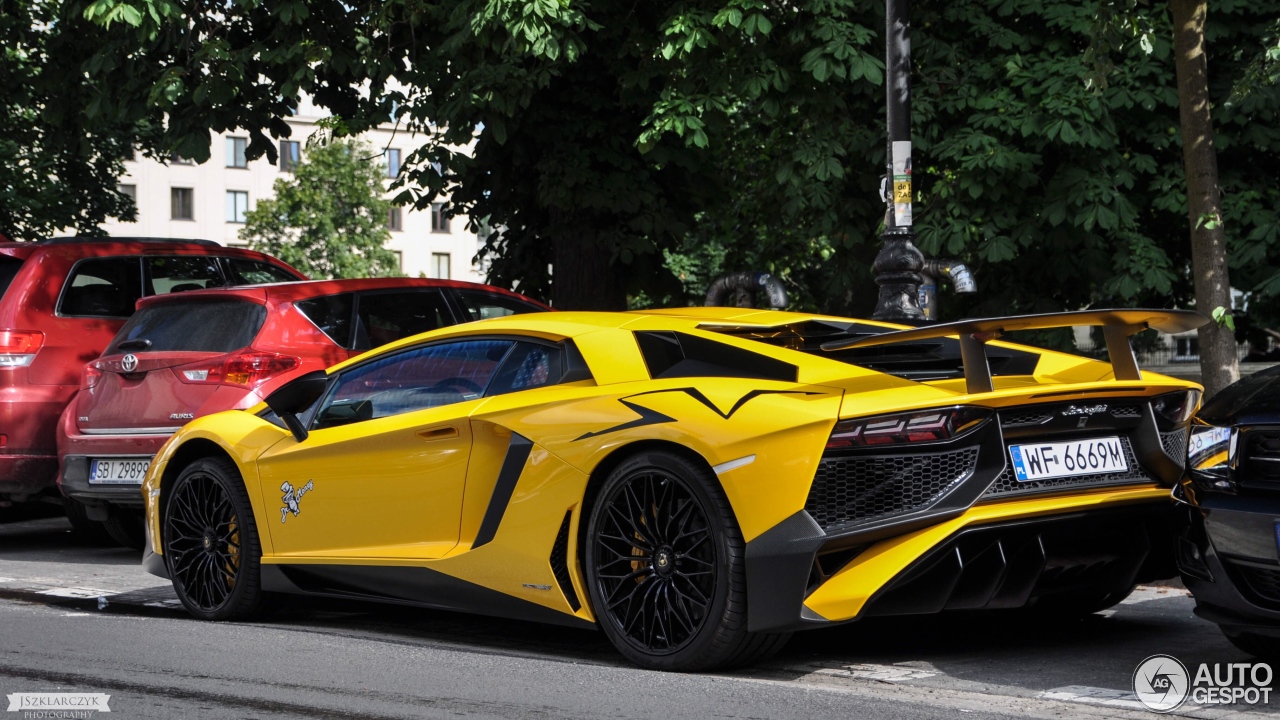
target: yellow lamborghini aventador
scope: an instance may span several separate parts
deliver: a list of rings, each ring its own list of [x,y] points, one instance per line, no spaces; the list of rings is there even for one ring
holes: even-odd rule
[[[1119,602],[1137,582],[1176,575],[1169,541],[1169,489],[1181,476],[1188,420],[1200,401],[1198,385],[1139,371],[1127,337],[1150,326],[1171,333],[1196,328],[1204,318],[1176,311],[1121,310],[973,320],[913,329],[873,322],[774,311],[692,308],[634,313],[545,313],[497,318],[417,335],[289,383],[256,408],[207,416],[185,426],[159,453],[144,482],[149,538],[145,567],[172,580],[184,607],[201,619],[253,616],[278,592],[368,599],[602,628],[623,655],[646,667],[685,670],[749,663],[776,650],[793,631],[875,616],[1002,608],[1085,614]],[[1111,363],[995,341],[1002,332],[1073,325],[1101,326]]]

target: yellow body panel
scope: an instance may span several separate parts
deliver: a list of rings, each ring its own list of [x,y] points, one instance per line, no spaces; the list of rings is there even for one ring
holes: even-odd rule
[[[1155,395],[1197,385],[1150,373],[1137,382],[1115,383],[1107,363],[1042,350],[1036,375],[995,377],[993,392],[970,396],[961,380],[916,382],[825,357],[703,329],[699,325],[781,325],[835,317],[730,308],[685,308],[645,313],[552,313],[504,317],[442,329],[393,343],[330,368],[331,374],[405,347],[448,338],[518,335],[556,341],[572,337],[594,379],[507,394],[315,431],[301,444],[287,431],[256,416],[265,406],[202,417],[182,428],[159,453],[143,484],[153,552],[163,553],[159,521],[166,479],[180,471],[169,463],[190,442],[212,443],[236,462],[252,502],[266,564],[313,564],[423,567],[584,620],[593,619],[578,557],[578,538],[586,525],[582,504],[598,468],[637,443],[663,442],[686,448],[712,468],[734,463],[716,474],[747,543],[803,510],[825,444],[837,419],[957,405],[999,408],[1044,401]],[[832,621],[855,617],[874,592],[956,529],[975,524],[1149,500],[1168,494],[1166,489],[1143,487],[1067,494],[974,506],[956,518],[877,543],[813,592],[804,603],[813,612]],[[633,331],[679,331],[789,363],[799,368],[796,382],[726,377],[651,379]],[[515,433],[533,444],[490,542],[475,545]],[[548,559],[566,513],[569,517],[568,568],[582,608],[574,612],[560,592]],[[281,486],[286,481],[296,488],[312,483],[296,516],[284,511]]]
[[[809,610],[827,620],[838,621],[854,618],[871,597],[901,571],[958,530],[971,526],[997,521],[1022,519],[1090,509],[1100,509],[1138,502],[1168,500],[1169,488],[1146,486],[1087,492],[979,505],[970,509],[960,516],[914,532],[882,541],[870,547],[814,591],[803,603]]]

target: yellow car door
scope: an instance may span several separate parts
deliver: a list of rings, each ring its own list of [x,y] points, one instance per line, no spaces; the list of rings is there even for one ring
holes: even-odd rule
[[[343,369],[309,419],[309,435],[302,443],[288,437],[259,456],[258,466],[275,557],[404,559],[441,557],[457,544],[463,496],[472,441],[469,416],[483,400],[487,384],[514,343],[508,340],[486,339],[423,344]]]

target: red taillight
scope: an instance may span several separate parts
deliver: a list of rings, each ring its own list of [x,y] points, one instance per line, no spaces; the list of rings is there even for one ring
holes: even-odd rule
[[[92,389],[97,385],[103,374],[102,370],[98,362],[94,362],[86,365],[83,371],[83,384],[86,389]]]
[[[30,365],[36,353],[43,346],[44,333],[36,331],[23,331],[5,330],[0,332],[0,367],[21,367]]]
[[[223,359],[215,364],[196,364],[176,369],[182,382],[195,383],[225,384],[253,388],[274,377],[297,368],[301,362],[300,358],[269,352],[243,352]]]
[[[826,449],[835,449],[948,440],[964,434],[975,428],[993,414],[990,409],[966,406],[958,406],[875,417],[844,420],[837,423],[826,445]]]

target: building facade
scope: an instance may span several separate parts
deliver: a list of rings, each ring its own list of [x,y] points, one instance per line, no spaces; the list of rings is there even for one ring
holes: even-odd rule
[[[109,235],[208,239],[230,246],[245,246],[237,235],[244,226],[245,213],[263,199],[273,197],[275,180],[288,174],[304,152],[307,138],[315,131],[320,114],[304,100],[297,115],[285,119],[293,130],[291,137],[278,142],[280,158],[275,166],[263,158],[248,162],[244,156],[248,133],[229,132],[213,135],[210,160],[200,165],[176,157],[167,164],[140,156],[126,163],[127,173],[120,179],[121,190],[134,196],[137,206],[137,220],[130,223],[111,221],[103,225]],[[429,211],[394,207],[386,221],[392,237],[387,246],[399,257],[402,271],[406,276],[482,281],[481,271],[472,262],[482,241],[473,233],[467,231],[465,218],[447,218],[443,211],[444,203],[437,201]],[[424,142],[387,124],[360,137],[382,156],[389,186],[404,159]]]

